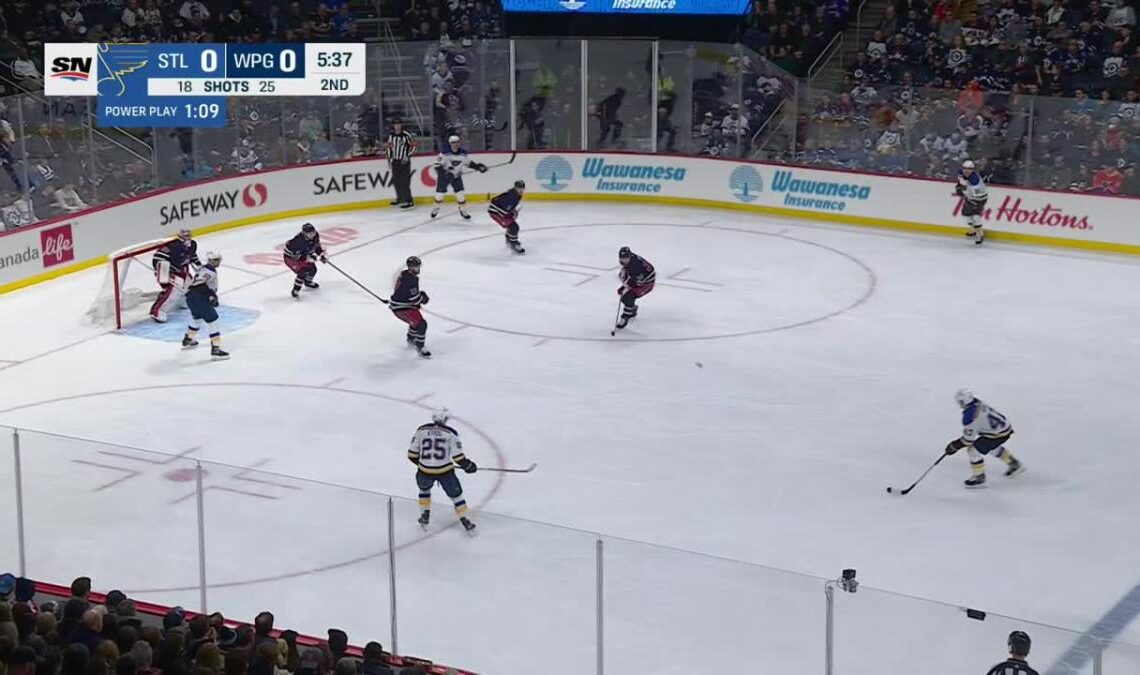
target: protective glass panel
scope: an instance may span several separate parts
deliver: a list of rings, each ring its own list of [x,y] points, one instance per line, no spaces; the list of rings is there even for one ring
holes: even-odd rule
[[[823,580],[815,578],[646,544],[608,538],[604,540],[606,671],[634,673],[667,672],[685,673],[742,672],[802,673],[823,672],[822,628],[824,624]]]
[[[5,115],[17,133],[17,138],[11,149],[12,163],[0,161],[6,175],[0,177],[0,184],[14,188],[16,179],[31,191],[22,196],[24,219],[42,220],[80,210],[102,198],[115,199],[149,189],[150,151],[146,144],[114,130],[93,136],[98,148],[107,151],[109,161],[121,161],[122,165],[113,170],[105,163],[106,172],[93,181],[94,167],[99,163],[93,155],[92,131],[88,126],[87,98],[63,98],[43,99],[28,94],[13,100],[14,110],[7,110]],[[14,192],[6,194],[4,203],[11,206],[21,195]],[[13,209],[7,209],[5,221],[22,219]]]
[[[581,147],[582,95],[581,80],[581,42],[577,40],[543,39],[515,39],[515,72],[516,102],[518,118],[517,149],[526,150],[553,148],[576,149]]]
[[[588,147],[592,150],[626,150],[647,151],[652,148],[651,127],[653,73],[652,62],[652,42],[645,40],[603,40],[587,41],[587,96],[591,118],[588,128]]]
[[[1030,145],[1030,186],[1069,191],[1133,195],[1140,195],[1140,181],[1131,165],[1135,163],[1135,140],[1140,134],[1140,102],[1113,102],[1094,100],[1081,89],[1074,98],[1035,97],[1032,102],[1032,141]]]
[[[229,162],[231,169],[241,173],[247,173],[282,166],[286,157],[285,146],[287,142],[282,133],[282,106],[284,99],[269,97],[247,97],[230,99],[230,114],[237,129],[237,145],[236,154],[232,153]]]
[[[1101,658],[1101,675],[1123,675],[1140,672],[1140,646],[1121,642],[1111,642],[1102,645]]]
[[[468,146],[470,150],[501,151],[510,149],[510,128],[512,112],[509,105],[510,59],[509,40],[481,40],[476,42],[473,49],[465,52],[470,60],[471,73],[467,85],[462,90]]]
[[[1081,637],[1079,633],[986,613],[972,616],[963,608],[864,587],[853,593],[835,591],[835,623],[834,660],[836,672],[865,675],[887,672],[907,672],[916,663],[923,663],[923,670],[931,675],[955,675],[965,672],[986,672],[990,667],[1006,658],[1008,635],[1015,630],[1025,631],[1032,640],[1031,661],[1044,673],[1048,664],[1056,662]],[[1073,659],[1064,672],[1074,675],[1093,675],[1091,660]]]
[[[28,568],[36,578],[63,584],[80,575],[94,578],[98,590],[121,589],[133,598],[197,609],[199,569],[195,462],[182,456],[162,454],[137,448],[20,430]]]
[[[18,547],[18,527],[16,501],[16,489],[18,477],[15,470],[13,437],[14,429],[0,426],[0,513],[7,514],[0,518],[0,570],[16,572],[19,568]]]
[[[395,501],[396,569],[400,652],[421,655],[478,672],[495,673],[541,672],[550,675],[578,675],[592,670],[594,664],[595,590],[594,537],[586,533],[474,511],[469,516],[477,525],[476,535],[470,538],[459,524],[447,497],[437,484],[431,522],[426,531],[416,522],[421,512],[415,500]],[[483,478],[460,474],[468,484]]]
[[[697,44],[689,48],[692,55],[692,92],[694,127],[692,144],[698,154],[716,156],[740,156],[747,151],[750,136],[748,115],[742,107],[743,99],[743,74],[738,55],[733,47],[727,45]]]
[[[659,46],[657,70],[658,84],[658,152],[696,154],[701,147],[693,140],[700,137],[694,126],[693,67],[696,50],[686,43],[662,42]]]
[[[262,610],[272,611],[279,626],[287,626],[307,635],[324,635],[329,626],[345,630],[355,645],[375,640],[387,645],[390,632],[387,549],[387,499],[382,495],[295,478],[261,469],[270,461],[250,454],[247,462],[234,466],[203,461],[203,488],[210,610],[250,622]]]

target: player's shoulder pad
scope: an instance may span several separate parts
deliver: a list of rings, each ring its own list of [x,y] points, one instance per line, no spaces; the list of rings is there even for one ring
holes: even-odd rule
[[[435,423],[433,426],[436,426],[453,434],[457,436],[459,435],[457,431],[452,427],[446,424]]]
[[[417,427],[417,432],[419,431],[428,430],[436,428],[436,424],[432,422],[428,422]]]

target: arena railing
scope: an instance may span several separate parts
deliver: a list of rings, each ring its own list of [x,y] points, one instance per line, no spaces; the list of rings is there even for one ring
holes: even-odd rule
[[[1140,103],[1031,96],[969,89],[960,91],[908,84],[858,86],[850,82],[836,92],[796,78],[742,45],[645,40],[518,39],[452,43],[449,49],[463,51],[467,64],[451,74],[458,96],[436,97],[430,81],[440,49],[439,42],[402,42],[401,51],[416,55],[417,72],[392,65],[381,44],[369,45],[369,88],[359,97],[231,99],[229,125],[221,129],[145,129],[108,133],[94,128],[89,100],[16,95],[0,101],[0,115],[13,127],[16,139],[5,148],[12,159],[0,163],[0,215],[9,229],[63,213],[50,191],[73,187],[84,204],[92,206],[207,177],[376,153],[389,119],[398,114],[421,120],[422,150],[430,151],[455,132],[471,151],[529,149],[651,152],[729,156],[796,165],[824,166],[862,172],[946,178],[965,156],[979,161],[993,183],[1069,191],[1110,192],[1140,197],[1132,148],[1140,138]],[[613,120],[597,116],[598,103],[620,89],[626,93]],[[734,105],[745,122],[731,122]]]
[[[540,672],[551,675],[612,672],[781,672],[862,675],[909,671],[918,663],[930,675],[980,673],[1002,657],[1007,633],[1022,629],[1033,637],[1032,663],[1046,675],[1120,675],[1140,670],[1138,629],[1103,621],[1088,629],[1069,629],[851,583],[840,576],[841,559],[832,579],[494,513],[495,478],[468,478],[468,493],[481,534],[467,538],[445,504],[436,504],[433,527],[425,533],[416,522],[417,510],[404,457],[363,449],[379,463],[374,475],[322,465],[323,481],[274,472],[257,442],[241,443],[247,454],[225,463],[204,460],[215,450],[207,445],[164,452],[24,428],[0,427],[0,512],[16,515],[0,521],[0,569],[39,579],[65,580],[84,573],[102,589],[118,588],[139,601],[248,618],[265,609],[275,612],[277,623],[313,635],[335,626],[357,643],[378,639],[394,654],[413,653],[487,673]],[[266,439],[276,456],[312,453],[311,438]],[[152,402],[155,392],[124,390],[115,395]],[[349,439],[346,446],[324,450],[353,453]]]

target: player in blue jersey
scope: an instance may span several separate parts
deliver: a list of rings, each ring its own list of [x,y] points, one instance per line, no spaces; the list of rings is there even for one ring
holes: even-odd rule
[[[648,294],[653,290],[655,283],[655,271],[653,265],[648,261],[640,256],[633,254],[629,247],[622,247],[619,251],[619,261],[621,268],[619,276],[623,284],[618,290],[622,306],[620,319],[616,325],[617,330],[627,326],[629,320],[637,316],[638,310],[636,300]]]
[[[448,140],[448,146],[438,157],[435,163],[437,182],[434,200],[435,204],[430,215],[434,219],[438,214],[445,195],[450,187],[456,195],[460,215],[466,220],[472,218],[465,209],[466,201],[465,188],[462,176],[464,168],[469,168],[483,173],[489,169],[486,165],[469,159],[466,150],[460,146],[460,138],[456,135],[451,135]]]
[[[293,298],[299,298],[302,286],[314,290],[319,288],[319,284],[314,281],[317,270],[314,260],[319,260],[323,263],[327,263],[327,255],[321,244],[319,233],[311,223],[305,223],[300,232],[287,242],[283,251],[284,263],[296,274],[291,293]]]
[[[389,307],[396,317],[408,325],[406,339],[408,344],[414,346],[421,357],[430,358],[432,353],[425,348],[427,325],[420,308],[429,302],[429,296],[419,289],[419,275],[422,263],[419,257],[412,256],[406,259],[406,267],[398,274],[394,288],[389,300]]]
[[[219,303],[218,294],[218,276],[217,272],[222,260],[221,254],[210,252],[207,256],[206,264],[199,267],[186,293],[186,299],[192,319],[182,340],[182,348],[192,348],[199,344],[196,338],[202,322],[205,322],[211,344],[211,357],[218,360],[229,358],[229,353],[221,349],[220,330],[214,326],[218,319],[216,308]]]
[[[967,448],[972,474],[965,482],[967,488],[976,488],[985,486],[984,456],[996,450],[996,457],[1008,466],[1004,475],[1009,478],[1020,474],[1024,469],[1022,463],[1011,454],[1004,446],[1014,432],[1006,417],[976,397],[970,390],[960,389],[955,395],[955,400],[962,409],[962,420],[963,432],[960,438],[950,442],[945,449],[945,455],[952,455],[962,448]]]
[[[526,186],[524,181],[516,180],[512,188],[492,198],[488,209],[490,217],[505,230],[504,236],[507,244],[515,253],[522,254],[526,252],[519,242],[519,226],[517,222],[517,217],[521,202],[525,193]]]
[[[966,219],[970,230],[965,235],[974,239],[975,245],[981,245],[985,238],[982,219],[988,197],[987,187],[983,178],[977,170],[973,161],[966,160],[958,174],[955,190],[955,195],[964,200],[961,212]]]
[[[157,249],[152,257],[152,267],[161,290],[150,309],[150,315],[154,321],[161,323],[167,320],[168,311],[173,308],[183,299],[191,273],[191,265],[196,269],[202,265],[197,253],[197,242],[193,240],[191,230],[181,229],[176,238],[167,242]]]

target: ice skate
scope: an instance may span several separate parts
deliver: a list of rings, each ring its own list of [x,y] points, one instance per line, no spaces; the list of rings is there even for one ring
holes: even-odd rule
[[[163,311],[159,311],[151,314],[152,320],[158,323],[164,323],[168,321],[167,313]]]
[[[211,350],[211,355],[212,359],[217,360],[224,360],[229,358],[230,354],[219,347],[219,346],[214,345]]]
[[[320,288],[320,286],[317,282],[313,281],[308,281],[308,280],[303,283],[306,288],[315,290]]]
[[[476,526],[472,521],[465,517],[461,517],[460,522],[468,534],[473,534]]]
[[[1004,474],[1005,478],[1012,478],[1024,472],[1024,466],[1020,461],[1015,458],[1011,460]]]
[[[471,216],[465,209],[461,208],[460,207],[459,212],[461,216],[464,220],[470,220]]]
[[[432,354],[430,351],[423,346],[419,345],[416,345],[417,352],[419,356],[426,359],[431,358]]]
[[[433,219],[437,217],[439,213],[440,210],[438,206],[433,208],[429,216]]]
[[[199,342],[195,339],[188,335],[184,335],[183,339],[181,344],[184,349],[192,348],[198,346]]]
[[[430,510],[423,510],[420,516],[417,521],[421,527],[425,530],[427,529],[429,524],[430,518]]]
[[[985,486],[985,474],[977,474],[964,481],[964,486],[969,489],[981,488]]]
[[[301,290],[300,287],[294,287],[291,292],[291,296],[295,299],[299,299]]]

